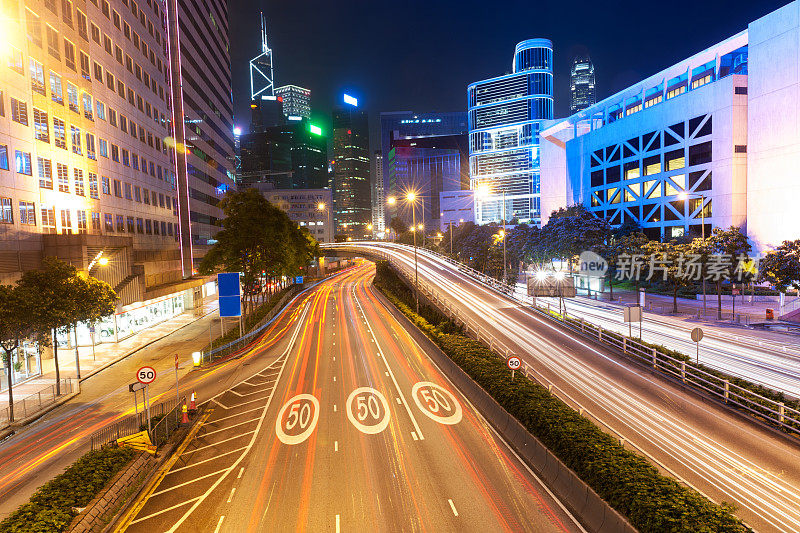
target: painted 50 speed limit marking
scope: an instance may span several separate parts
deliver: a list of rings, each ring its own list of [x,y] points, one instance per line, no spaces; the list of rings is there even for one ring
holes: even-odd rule
[[[412,388],[412,396],[418,408],[427,416],[437,422],[448,425],[454,425],[461,421],[463,414],[462,408],[452,393],[437,384],[430,382],[418,382]]]
[[[299,394],[290,399],[281,409],[276,420],[276,435],[284,444],[293,445],[299,444],[306,440],[314,430],[317,424],[319,416],[319,403],[316,397],[310,394]]]
[[[361,387],[354,390],[347,399],[346,404],[347,415],[349,420],[357,429],[366,434],[376,434],[381,432],[389,425],[390,417],[389,404],[385,397],[377,390],[370,387]]]

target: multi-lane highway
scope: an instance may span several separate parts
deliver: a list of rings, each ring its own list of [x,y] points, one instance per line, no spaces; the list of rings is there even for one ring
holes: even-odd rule
[[[665,470],[716,500],[735,503],[739,509],[737,513],[752,527],[765,531],[800,531],[800,452],[796,443],[683,391],[640,368],[633,366],[593,343],[578,338],[512,300],[476,282],[433,254],[420,251],[418,265],[421,283],[486,337],[518,354],[540,380],[553,384],[556,393],[591,417],[600,420],[600,425],[650,457]],[[414,265],[413,252],[406,247],[389,244],[348,244],[349,249],[359,253],[388,255],[413,278]]]
[[[580,531],[580,527],[444,376],[376,296],[370,283],[373,265],[365,263],[343,276],[320,285],[293,306],[280,341],[251,349],[249,363],[210,402],[196,436],[187,443],[126,520],[127,531],[231,531]]]

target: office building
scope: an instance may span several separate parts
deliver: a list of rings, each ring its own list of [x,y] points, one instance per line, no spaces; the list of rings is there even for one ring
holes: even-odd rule
[[[474,199],[472,190],[458,190],[454,191],[444,191],[440,193],[440,231],[445,232],[451,227],[457,227],[461,224],[468,222],[474,222]]]
[[[311,90],[294,85],[285,85],[275,89],[274,95],[282,100],[282,111],[284,116],[291,120],[296,117],[310,119],[311,115]]]
[[[240,144],[241,171],[237,180],[240,188],[261,182],[268,182],[278,189],[319,189],[328,187],[327,156],[327,138],[320,129],[306,120],[292,121],[282,125],[264,128],[258,131],[241,135]]]
[[[268,201],[288,214],[290,219],[297,223],[299,227],[307,229],[312,237],[321,243],[334,241],[333,228],[332,191],[328,189],[284,190],[273,188],[272,183],[257,183],[252,186],[259,190]]]
[[[386,227],[385,220],[386,198],[383,180],[383,158],[381,150],[376,150],[373,155],[372,162],[373,167],[371,177],[373,191],[372,198],[372,213],[373,235],[379,238],[383,238]]]
[[[461,153],[454,149],[422,148],[414,146],[396,146],[390,151],[387,163],[389,170],[390,196],[401,198],[411,191],[417,196],[416,215],[411,212],[412,204],[400,201],[388,207],[391,217],[399,217],[407,223],[411,222],[415,215],[417,223],[424,223],[427,232],[439,230],[441,214],[440,203],[440,192],[445,191],[461,191]]]
[[[173,116],[176,146],[183,149],[176,150],[179,201],[182,228],[181,241],[184,258],[184,276],[192,275],[192,265],[196,265],[215,242],[214,236],[221,229],[222,209],[218,206],[225,192],[234,186],[234,165],[233,112],[228,31],[227,2],[220,0],[167,0],[167,20],[171,30],[169,46],[171,57]]]
[[[356,99],[348,95],[344,95],[343,104],[333,111],[333,176],[335,232],[337,238],[357,240],[371,237],[372,232],[369,226],[372,222],[372,188],[370,182],[369,132],[367,112],[358,108]]]
[[[650,237],[668,239],[688,234],[701,235],[704,221],[707,236],[712,227],[742,226],[756,249],[763,252],[786,240],[800,238],[800,212],[796,205],[800,190],[796,169],[800,167],[800,120],[793,104],[800,96],[800,80],[785,73],[796,71],[800,55],[800,41],[786,37],[800,33],[800,2],[795,1],[749,24],[745,30],[667,68],[542,131],[542,202],[544,215],[564,205],[581,203],[613,224],[636,221]]]
[[[169,59],[165,52],[168,34],[161,21],[165,15],[161,4],[90,2],[25,2],[14,0],[2,3],[2,20],[20,22],[4,25],[3,87],[0,96],[0,283],[12,283],[25,271],[40,268],[43,256],[55,256],[110,284],[120,297],[115,315],[97,325],[97,342],[121,339],[194,306],[193,292],[200,280],[183,280],[179,237],[178,198],[170,108]],[[13,381],[40,373],[39,351],[35,349],[14,355]],[[78,325],[78,341],[84,345],[91,342],[88,328]]]
[[[596,103],[595,73],[593,64],[588,56],[576,56],[573,61],[570,73],[570,94],[571,98],[570,113],[574,114]]]
[[[475,195],[475,219],[478,224],[501,221],[504,215],[506,220],[537,224],[540,222],[540,204],[539,133],[543,121],[553,118],[553,44],[547,39],[530,39],[517,44],[512,65],[512,73],[470,84],[468,90],[470,170],[471,189],[487,190],[486,195]]]

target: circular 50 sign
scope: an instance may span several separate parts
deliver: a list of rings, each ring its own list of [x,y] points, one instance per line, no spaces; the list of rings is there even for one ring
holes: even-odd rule
[[[138,370],[136,375],[137,379],[140,383],[147,384],[153,383],[156,377],[156,372],[154,368],[147,366],[142,367]]]

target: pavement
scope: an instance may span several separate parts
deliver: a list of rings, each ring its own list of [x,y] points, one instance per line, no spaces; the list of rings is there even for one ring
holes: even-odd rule
[[[170,319],[154,325],[116,343],[103,343],[96,346],[93,351],[92,346],[82,346],[77,349],[82,381],[107,368],[136,352],[216,311],[218,307],[217,299],[208,299],[201,308],[185,312]],[[26,398],[36,399],[40,394],[44,401],[41,405],[35,403],[41,410],[49,408],[58,397],[55,396],[55,363],[53,358],[42,360],[42,374],[14,385],[12,389],[15,404],[20,403]],[[59,348],[59,367],[61,380],[71,379],[73,383],[73,390],[78,391],[75,349]],[[0,429],[8,423],[5,413],[8,406],[7,389],[0,393]],[[22,416],[22,409],[15,409],[15,419],[19,420]],[[29,409],[27,415],[33,415],[33,411]]]
[[[518,355],[527,369],[539,381],[552,387],[555,394],[596,422],[601,428],[624,441],[626,446],[648,457],[661,471],[698,490],[716,502],[730,502],[737,506],[736,514],[758,531],[800,531],[800,449],[796,440],[723,408],[618,356],[611,350],[581,338],[533,312],[528,307],[480,284],[433,254],[423,251],[419,255],[419,278],[423,287],[464,320],[497,350]],[[761,348],[749,338],[735,339],[721,331],[713,332],[720,354],[729,363],[735,360],[753,370],[764,368],[774,373],[796,361],[794,355],[775,353],[774,348]],[[414,269],[413,252],[407,247],[389,244],[347,243],[356,253],[379,252],[389,255],[410,274]],[[662,316],[644,323],[650,329],[658,328],[665,335],[676,334],[675,325],[658,323]],[[568,304],[571,314],[577,304]]]
[[[437,368],[393,315],[380,302],[370,284],[373,267],[367,263],[307,291],[274,325],[274,331],[261,338],[229,373],[213,370],[225,387],[205,405],[211,413],[196,435],[157,484],[149,488],[125,520],[128,532],[181,531],[247,532],[268,531],[582,531],[581,527]]]

